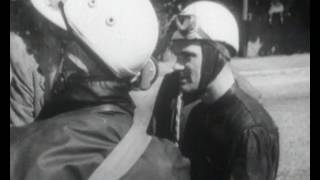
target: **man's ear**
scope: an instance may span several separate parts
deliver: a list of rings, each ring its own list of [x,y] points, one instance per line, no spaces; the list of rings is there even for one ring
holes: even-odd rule
[[[152,59],[150,59],[144,67],[141,72],[140,75],[137,85],[138,89],[143,90],[148,90],[156,80],[158,76],[158,70],[159,72],[158,66],[156,60]]]

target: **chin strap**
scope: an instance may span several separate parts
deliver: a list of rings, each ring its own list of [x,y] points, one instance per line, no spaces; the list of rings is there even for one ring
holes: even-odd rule
[[[181,116],[183,105],[183,94],[181,91],[178,96],[176,101],[175,112],[175,137],[176,145],[178,146],[181,136],[180,138],[181,122]]]

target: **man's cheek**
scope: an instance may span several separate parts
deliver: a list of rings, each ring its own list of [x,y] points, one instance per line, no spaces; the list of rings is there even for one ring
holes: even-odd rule
[[[197,80],[198,76],[197,71],[194,70],[196,69],[190,69],[189,74],[190,72],[190,78],[191,82],[195,83]]]
[[[193,85],[194,88],[198,88],[200,83],[200,78],[201,78],[199,73],[194,73],[192,77],[192,81]]]

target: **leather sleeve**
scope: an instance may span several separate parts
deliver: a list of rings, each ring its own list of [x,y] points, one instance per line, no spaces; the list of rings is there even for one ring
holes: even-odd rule
[[[161,180],[165,179],[176,180],[190,180],[190,161],[182,155],[178,147],[174,144],[168,140],[156,138],[154,137],[146,150],[142,156],[136,164],[132,168],[121,180]]]
[[[244,131],[238,143],[237,150],[236,148],[235,158],[232,165],[232,176],[233,180],[275,180],[276,176],[278,165],[279,150],[278,137],[271,134],[261,127],[254,127]]]

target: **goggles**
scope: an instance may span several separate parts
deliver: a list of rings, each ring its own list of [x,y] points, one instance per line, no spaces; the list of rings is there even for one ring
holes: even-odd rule
[[[171,40],[175,41],[180,40],[206,40],[210,42],[210,45],[219,50],[223,56],[227,57],[227,59],[228,59],[235,53],[232,47],[231,47],[227,44],[220,42],[210,41],[212,40],[210,36],[200,27],[197,21],[197,17],[195,15],[191,15],[181,14],[182,15],[178,15],[173,19],[172,23],[173,23],[172,27],[174,27],[174,32],[171,38]],[[231,51],[229,53],[227,49]]]
[[[187,34],[196,30],[196,17],[193,15],[177,15],[175,19],[176,26],[178,31],[183,34]]]
[[[172,40],[188,39],[192,40],[193,39],[197,40],[204,39],[211,39],[199,26],[197,22],[197,19],[195,15],[190,15],[180,14],[175,17],[173,21],[175,29],[175,32],[173,33]]]

